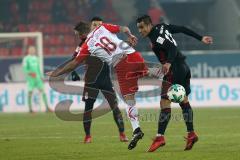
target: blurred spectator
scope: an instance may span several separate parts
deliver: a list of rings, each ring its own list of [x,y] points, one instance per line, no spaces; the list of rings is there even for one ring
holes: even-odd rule
[[[81,19],[88,20],[90,16],[91,18],[93,13],[92,11],[92,7],[93,7],[95,6],[90,6],[90,5],[88,0],[77,0],[77,7],[78,5],[77,10],[77,16],[83,18]],[[79,17],[78,20],[79,22]],[[92,12],[89,12],[90,11]]]
[[[29,2],[28,4],[29,0],[19,0],[21,1],[17,1],[19,7],[19,11],[22,24],[23,23],[27,23],[27,15],[29,11],[28,8],[29,10]]]
[[[52,7],[52,14],[53,20],[55,23],[66,22],[67,22],[67,15],[65,6],[63,2],[64,1],[59,0],[55,0]]]
[[[162,21],[166,22],[165,13],[161,7],[157,0],[151,0],[150,3],[150,8],[148,10],[148,15],[151,17],[153,24],[157,24],[161,22]]]
[[[147,13],[148,10],[150,6],[149,4],[149,0],[144,0],[138,1],[140,0],[135,0],[135,2],[134,7],[138,10],[138,14],[142,15]]]
[[[0,32],[4,32],[5,31],[4,26],[1,22],[0,20]]]
[[[10,14],[9,16],[10,12],[9,14],[9,10],[11,3],[11,1],[7,0],[0,0],[0,21],[5,22],[3,23],[9,22]]]

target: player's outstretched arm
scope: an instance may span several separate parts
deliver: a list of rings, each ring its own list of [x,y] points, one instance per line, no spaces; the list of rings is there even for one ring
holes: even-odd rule
[[[65,66],[60,67],[53,71],[47,72],[46,75],[54,77],[57,77],[66,73],[68,73],[72,71],[76,68],[78,67],[79,63],[76,59],[72,59],[71,61],[67,61],[69,62],[64,65]]]
[[[213,38],[210,36],[202,36],[190,29],[184,26],[179,26],[170,24],[169,26],[168,24],[168,27],[171,33],[173,34],[178,33],[182,33],[192,37],[199,40],[200,41],[201,41],[206,44],[212,44],[213,42]]]
[[[135,46],[137,44],[137,40],[138,40],[131,32],[129,28],[126,26],[120,26],[120,32],[121,32],[125,33],[128,37],[128,42],[131,44],[129,45]]]

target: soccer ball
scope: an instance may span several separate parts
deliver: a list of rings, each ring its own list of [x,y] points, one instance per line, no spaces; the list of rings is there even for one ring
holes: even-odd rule
[[[184,99],[185,95],[186,97],[186,92],[183,86],[182,86],[178,84],[173,84],[168,90],[167,94],[168,98],[171,102],[177,103],[181,103]]]

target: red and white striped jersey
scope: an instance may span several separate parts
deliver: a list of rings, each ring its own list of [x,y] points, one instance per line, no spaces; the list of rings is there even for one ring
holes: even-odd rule
[[[102,24],[102,25],[98,27],[94,30],[88,34],[87,38],[83,45],[81,47],[76,57],[76,59],[80,62],[84,60],[88,55],[99,57],[102,61],[106,62],[111,65],[113,63],[119,59],[116,57],[119,57],[124,54],[130,54],[135,52],[135,49],[134,49],[125,42],[117,37],[116,33],[120,32],[120,26],[116,25],[108,24]]]

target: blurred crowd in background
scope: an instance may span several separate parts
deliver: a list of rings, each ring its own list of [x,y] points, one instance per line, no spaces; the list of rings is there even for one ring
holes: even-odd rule
[[[62,55],[71,54],[74,50],[78,42],[78,41],[74,35],[73,27],[78,21],[83,20],[88,21],[94,16],[100,16],[105,22],[129,26],[133,33],[138,36],[135,20],[139,15],[148,14],[151,16],[155,24],[162,22],[186,26],[201,34],[208,34],[213,32],[209,26],[206,11],[210,7],[213,0],[210,0],[203,3],[196,2],[194,3],[189,0],[189,3],[169,3],[159,0],[109,0],[0,0],[0,32],[32,32],[39,31],[43,33],[43,37],[44,55]],[[181,35],[176,37],[177,40],[181,49],[188,50],[209,49],[209,48],[190,38],[189,39]],[[18,55],[22,54],[21,48],[14,48],[14,51],[0,46],[0,55]],[[151,51],[149,42],[146,40],[140,40],[136,48],[141,51]],[[27,43],[32,43],[31,41]]]

